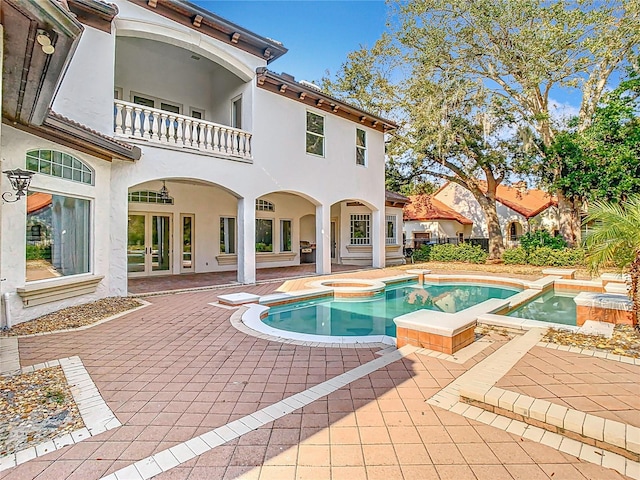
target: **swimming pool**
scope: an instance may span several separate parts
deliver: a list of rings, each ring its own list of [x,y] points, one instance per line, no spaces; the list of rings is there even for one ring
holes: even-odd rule
[[[511,287],[475,284],[421,284],[411,282],[388,286],[383,293],[368,298],[348,299],[318,299],[271,307],[268,316],[262,320],[267,325],[276,329],[305,334],[333,336],[357,336],[384,335],[395,337],[396,333],[393,318],[421,309],[426,309],[450,313],[458,312],[492,298],[504,299],[518,293],[519,289]]]
[[[548,322],[566,325],[576,325],[576,312],[575,293],[561,293],[550,290],[528,302],[507,315],[511,317]]]

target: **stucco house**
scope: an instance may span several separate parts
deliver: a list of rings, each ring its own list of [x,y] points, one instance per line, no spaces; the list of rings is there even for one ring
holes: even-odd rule
[[[485,215],[477,201],[470,191],[456,183],[448,182],[432,195],[410,197],[412,203],[404,209],[404,233],[407,240],[416,239],[427,234],[432,241],[447,239],[475,239],[488,238],[488,229]],[[527,188],[526,182],[518,182],[510,186],[501,184],[497,188],[497,211],[501,228],[507,248],[519,244],[519,237],[527,232],[542,228],[554,233],[558,230],[558,212],[556,199],[542,190]],[[486,184],[480,183],[480,188],[486,188]]]
[[[184,0],[64,0],[7,0],[3,2],[3,123],[1,133],[2,171],[21,169],[34,172],[27,198],[1,206],[0,267],[5,312],[15,324],[53,310],[107,296],[126,295],[128,277],[237,270],[237,281],[247,284],[255,282],[257,268],[315,263],[317,274],[331,273],[332,263],[379,266],[402,262],[402,208],[407,200],[384,192],[384,136],[395,124],[323,93],[314,85],[270,70],[269,65],[288,51],[280,42],[256,34]],[[13,191],[6,174],[1,181],[2,192]]]
[[[410,195],[410,203],[404,207],[404,220],[403,225],[405,240],[405,245],[411,248],[416,248],[420,245],[447,241],[449,239],[462,239],[470,237],[473,225],[473,221],[443,203],[431,195]]]

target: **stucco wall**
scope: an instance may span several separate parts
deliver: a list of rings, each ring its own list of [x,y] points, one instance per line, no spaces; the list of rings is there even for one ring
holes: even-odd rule
[[[471,234],[474,237],[480,237],[484,238],[488,237],[488,231],[486,218],[479,204],[472,194],[466,189],[454,183],[450,183],[437,193],[436,198],[474,222]],[[526,217],[506,206],[498,202],[496,208],[501,229],[505,237],[508,233],[507,228],[510,223],[515,221],[520,223],[523,227],[524,232],[527,228],[527,221]]]
[[[111,163],[107,162],[4,125],[2,131],[3,169],[25,168],[26,151],[38,149],[51,149],[70,154],[82,161],[94,170],[95,185],[87,185],[42,174],[36,174],[32,179],[30,191],[38,191],[87,199],[91,201],[90,274],[106,276],[98,286],[95,294],[85,295],[43,305],[24,308],[21,299],[15,292],[17,287],[25,286],[26,253],[25,240],[26,218],[26,199],[22,198],[19,202],[2,204],[2,233],[0,240],[3,260],[0,266],[0,276],[6,280],[0,283],[1,292],[8,292],[12,296],[10,305],[14,324],[34,318],[50,311],[100,298],[109,295],[110,234],[109,229]],[[10,186],[3,184],[3,191],[11,190]],[[48,280],[42,280],[31,284],[44,283]]]

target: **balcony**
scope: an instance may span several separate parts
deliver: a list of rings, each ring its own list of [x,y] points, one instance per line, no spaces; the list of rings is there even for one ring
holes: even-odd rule
[[[195,150],[212,155],[244,160],[251,160],[251,133],[235,128],[183,115],[120,100],[114,100],[114,128],[115,134],[136,140],[142,140],[168,146]]]

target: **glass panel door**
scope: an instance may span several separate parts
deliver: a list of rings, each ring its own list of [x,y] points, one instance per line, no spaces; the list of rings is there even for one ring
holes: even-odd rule
[[[190,215],[186,215],[182,217],[182,271],[193,271],[194,264],[193,251],[193,229],[194,217]]]
[[[134,273],[145,272],[145,262],[147,249],[146,246],[146,214],[128,215],[128,233],[127,256],[127,272]]]
[[[170,267],[170,217],[162,215],[152,215],[151,228],[151,269],[153,272],[160,271],[168,271]]]

